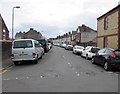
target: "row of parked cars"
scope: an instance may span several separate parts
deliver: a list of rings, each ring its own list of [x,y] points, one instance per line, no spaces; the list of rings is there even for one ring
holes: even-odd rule
[[[68,50],[72,50],[74,54],[78,54],[82,57],[83,57],[88,60],[88,59],[91,60],[92,64],[97,64],[102,65],[105,70],[107,71],[114,70],[112,69],[116,70],[120,69],[120,51],[119,49],[107,48],[100,49],[99,47],[89,46],[85,47],[85,48],[82,46],[74,45],[76,46],[69,45],[65,45],[65,44],[61,46]]]
[[[12,44],[12,53],[11,58],[15,65],[17,65],[21,63],[21,61],[33,61],[33,63],[37,64],[38,62],[39,57],[41,59],[42,59],[42,55],[43,57],[44,53],[47,53],[52,47],[53,46],[49,43],[46,43],[48,42],[44,39],[39,40],[29,39],[17,39],[19,40],[14,40]]]

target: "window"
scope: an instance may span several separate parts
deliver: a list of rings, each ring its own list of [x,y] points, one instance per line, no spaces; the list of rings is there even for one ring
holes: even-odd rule
[[[91,51],[92,53],[96,53],[101,49],[97,48],[92,48]]]
[[[6,38],[6,32],[4,28],[3,33],[3,40],[7,39]]]
[[[99,53],[104,53],[106,49],[102,49],[97,52]]]
[[[90,47],[86,47],[85,50],[88,50],[89,48]]]
[[[108,28],[108,17],[105,17],[104,22],[104,30],[107,30]]]
[[[115,53],[116,55],[120,57],[120,50],[116,50]]]
[[[107,37],[104,37],[103,40],[103,48],[107,47],[108,45],[108,41]]]
[[[109,54],[109,53],[113,51],[109,49],[108,49],[104,52]]]
[[[14,44],[14,48],[28,48],[33,47],[32,42],[33,41],[28,41],[30,40],[26,41],[15,41]]]
[[[35,43],[35,47],[40,47],[40,46],[39,42],[35,42],[34,45]]]

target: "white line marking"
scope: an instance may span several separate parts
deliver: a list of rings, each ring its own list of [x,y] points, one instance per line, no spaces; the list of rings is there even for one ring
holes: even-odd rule
[[[28,79],[29,79],[29,77],[25,77]]]
[[[77,72],[74,73],[79,74]]]
[[[40,76],[40,78],[43,78],[43,76]]]
[[[18,79],[18,77],[15,78]]]
[[[6,81],[10,79],[2,79]]]
[[[77,74],[77,76],[80,76],[80,74]]]
[[[69,63],[68,63],[69,65],[71,64]]]

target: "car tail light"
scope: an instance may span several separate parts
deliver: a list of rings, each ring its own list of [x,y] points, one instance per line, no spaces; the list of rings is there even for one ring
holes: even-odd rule
[[[116,58],[116,54],[113,52],[111,52],[110,55],[111,57]]]
[[[36,53],[32,53],[33,57],[34,59],[36,55]]]
[[[14,54],[11,54],[11,59],[14,59]]]

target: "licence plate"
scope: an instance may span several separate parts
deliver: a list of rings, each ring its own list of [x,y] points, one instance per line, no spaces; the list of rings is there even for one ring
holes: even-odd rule
[[[29,55],[27,54],[20,54],[19,56],[25,55]]]

